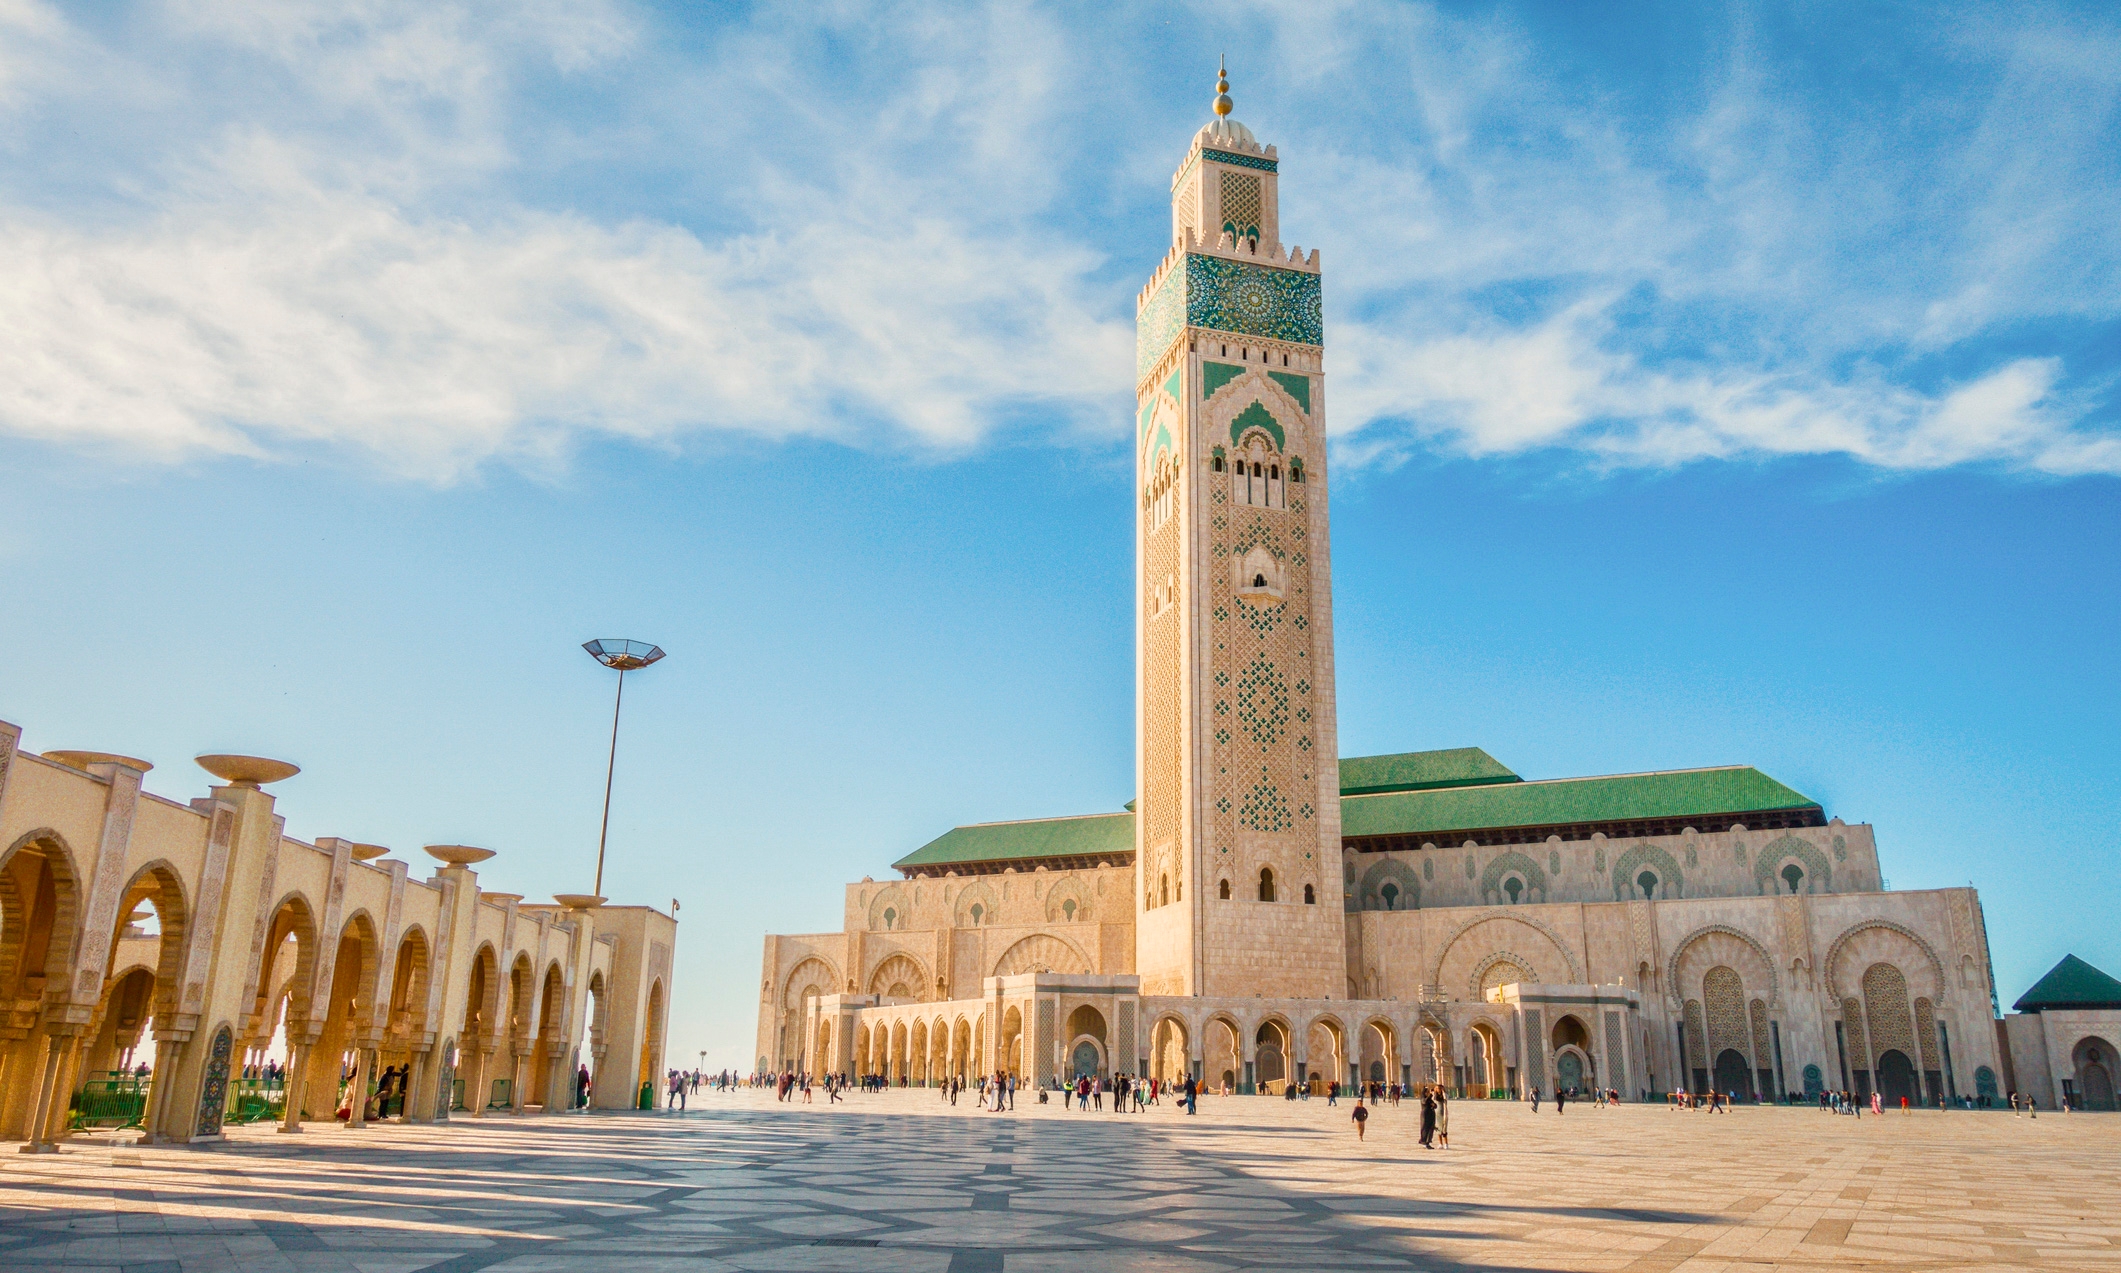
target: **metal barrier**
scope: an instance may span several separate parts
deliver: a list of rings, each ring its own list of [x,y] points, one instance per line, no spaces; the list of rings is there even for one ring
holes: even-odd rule
[[[150,1080],[129,1072],[88,1080],[71,1100],[69,1126],[74,1130],[126,1128],[138,1126],[144,1114]]]
[[[235,1124],[279,1120],[284,1113],[286,1093],[284,1079],[240,1078],[232,1081],[230,1096],[226,1107],[225,1122]]]

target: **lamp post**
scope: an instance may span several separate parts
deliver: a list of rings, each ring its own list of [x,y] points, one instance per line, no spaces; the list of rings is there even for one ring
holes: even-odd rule
[[[605,794],[596,873],[593,894],[601,897],[601,879],[604,862],[615,761],[620,711],[623,701],[623,685],[626,672],[644,668],[666,656],[660,647],[649,643],[623,639],[607,640],[586,641],[583,648],[601,664],[619,672]]]

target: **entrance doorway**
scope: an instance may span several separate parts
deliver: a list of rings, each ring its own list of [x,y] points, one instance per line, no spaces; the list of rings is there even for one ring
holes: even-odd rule
[[[1723,1093],[1736,1095],[1738,1099],[1749,1100],[1752,1096],[1752,1083],[1750,1067],[1743,1054],[1734,1049],[1725,1049],[1718,1055],[1715,1070],[1715,1089]]]
[[[1896,1049],[1886,1051],[1879,1056],[1876,1069],[1876,1081],[1879,1094],[1886,1103],[1895,1104],[1904,1098],[1915,1104],[1920,1098],[1913,1066],[1906,1054]]]
[[[1099,1069],[1099,1053],[1095,1044],[1086,1039],[1077,1044],[1072,1055],[1073,1072],[1076,1077],[1096,1077]]]
[[[1556,1069],[1557,1091],[1568,1093],[1574,1093],[1580,1090],[1583,1084],[1583,1067],[1581,1059],[1578,1054],[1572,1051],[1565,1051],[1556,1058]]]

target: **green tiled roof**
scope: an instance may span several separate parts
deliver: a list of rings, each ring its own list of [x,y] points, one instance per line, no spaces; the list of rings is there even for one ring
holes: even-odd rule
[[[1798,810],[1819,813],[1818,803],[1752,768],[1742,766],[1575,779],[1525,781],[1478,747],[1342,759],[1342,833],[1344,837],[1411,836],[1442,832],[1701,818]],[[893,864],[900,871],[929,873],[955,867],[1059,859],[1112,858],[1133,853],[1135,845],[1134,801],[1127,812],[958,826]]]
[[[1340,788],[1343,796],[1517,782],[1522,779],[1480,748],[1471,747],[1341,759],[1339,773]]]
[[[1347,837],[1406,835],[1458,830],[1621,822],[1816,808],[1818,803],[1750,767],[1732,767],[1560,780],[1525,781],[1346,797],[1341,804],[1342,834]]]
[[[1134,814],[1127,812],[958,826],[893,864],[896,869],[906,870],[963,864],[1132,854],[1135,849]]]
[[[2089,1008],[2121,1008],[2121,982],[2071,954],[2067,955],[2016,1002],[2013,1011],[2030,1012],[2048,1009]]]

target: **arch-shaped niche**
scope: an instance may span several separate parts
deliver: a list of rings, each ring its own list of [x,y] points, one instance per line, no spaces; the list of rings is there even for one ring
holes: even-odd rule
[[[1044,913],[1048,922],[1061,923],[1085,922],[1093,918],[1095,911],[1095,894],[1083,881],[1071,874],[1062,877],[1050,886],[1044,899]]]
[[[995,924],[1000,900],[995,887],[984,881],[977,881],[966,886],[958,892],[952,903],[953,924],[957,927],[974,927]]]
[[[1412,867],[1402,860],[1387,856],[1366,870],[1356,891],[1347,901],[1347,910],[1402,911],[1420,909],[1420,881]]]
[[[1667,991],[1677,999],[1701,998],[1704,980],[1709,970],[1722,965],[1734,969],[1744,986],[1740,997],[1765,991],[1771,1004],[1779,1004],[1779,982],[1774,961],[1762,942],[1751,935],[1728,925],[1714,924],[1695,929],[1676,943],[1667,966]]]
[[[1677,862],[1663,849],[1647,844],[1639,844],[1619,856],[1614,862],[1611,873],[1615,900],[1670,900],[1684,896],[1684,877]]]
[[[870,899],[867,909],[868,931],[900,931],[908,927],[912,917],[912,900],[910,890],[899,884],[891,884],[882,888]]]
[[[1479,884],[1482,901],[1490,905],[1537,901],[1544,902],[1547,897],[1547,878],[1545,868],[1523,852],[1509,851],[1501,854],[1491,860],[1481,875]]]
[[[1090,973],[1091,962],[1075,945],[1054,935],[1041,933],[1025,937],[1008,948],[996,962],[992,975],[999,977],[1035,972]]]
[[[1832,865],[1826,854],[1800,836],[1785,835],[1759,848],[1755,856],[1754,873],[1757,891],[1763,895],[1807,893],[1826,893],[1832,891]]]
[[[930,983],[927,972],[917,959],[904,952],[894,952],[876,966],[869,977],[869,993],[886,997],[922,1000],[927,998],[925,990]]]
[[[1464,922],[1441,946],[1429,980],[1472,998],[1482,998],[1482,979],[1490,964],[1489,956],[1501,953],[1516,961],[1521,971],[1529,975],[1513,979],[1542,983],[1578,984],[1584,981],[1575,958],[1564,941],[1546,925],[1522,913],[1492,911]]]

